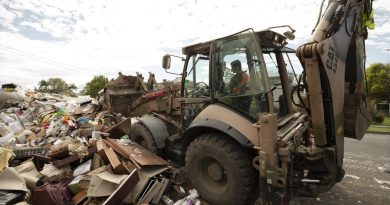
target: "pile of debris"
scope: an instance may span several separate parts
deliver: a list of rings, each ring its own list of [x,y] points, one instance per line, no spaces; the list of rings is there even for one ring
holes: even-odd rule
[[[102,103],[85,96],[75,98],[30,92],[22,101],[7,102],[7,107],[0,110],[0,204],[37,204],[41,205],[52,204],[159,204],[200,204],[196,190],[191,190],[191,186],[186,182],[184,171],[142,147],[129,139],[131,119],[120,114],[104,109]]]

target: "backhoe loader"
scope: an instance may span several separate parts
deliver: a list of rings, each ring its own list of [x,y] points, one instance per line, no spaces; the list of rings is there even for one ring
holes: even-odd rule
[[[152,90],[135,100],[126,107],[126,116],[138,116],[131,129],[131,138],[145,147],[184,166],[193,185],[198,191],[201,197],[212,204],[222,205],[231,204],[288,204],[292,196],[315,196],[328,190],[343,179],[344,136],[360,140],[368,127],[370,120],[367,95],[365,91],[365,55],[364,42],[367,37],[367,27],[372,27],[372,0],[330,0],[323,13],[321,12],[310,41],[294,50],[286,47],[287,41],[294,38],[294,30],[289,26],[275,27],[255,32],[249,29],[224,37],[184,47],[182,51],[184,66],[179,84],[164,83],[164,88],[154,95]],[[290,59],[296,54],[304,70],[298,77],[287,70],[292,67]],[[170,68],[172,55],[164,55],[162,65],[166,71]],[[288,29],[282,34],[273,30],[282,28]],[[298,82],[292,83],[296,77]]]

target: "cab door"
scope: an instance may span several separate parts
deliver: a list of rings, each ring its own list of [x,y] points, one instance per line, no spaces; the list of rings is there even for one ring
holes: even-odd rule
[[[187,127],[193,120],[204,108],[206,104],[210,102],[210,82],[209,57],[201,54],[192,54],[187,60],[186,66],[182,82],[185,85],[182,85],[181,112],[181,119],[183,127]]]

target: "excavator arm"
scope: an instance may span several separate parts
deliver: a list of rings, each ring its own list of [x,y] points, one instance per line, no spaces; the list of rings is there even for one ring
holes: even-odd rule
[[[341,168],[343,163],[344,147],[344,137],[349,137],[357,139],[362,138],[370,123],[369,111],[364,81],[365,77],[364,71],[365,63],[365,46],[364,42],[367,37],[367,24],[371,29],[373,21],[372,4],[372,0],[330,0],[328,5],[322,17],[319,21],[314,30],[310,42],[301,46],[297,50],[297,54],[303,66],[308,96],[308,112],[310,112],[311,125],[313,132],[315,146],[321,149],[333,148],[335,152],[337,166]]]
[[[365,89],[365,40],[368,34],[366,29],[373,28],[372,0],[329,0],[328,4],[323,13],[319,18],[309,42],[299,47],[296,52],[303,68],[296,91],[300,102],[299,106],[304,108],[305,113],[297,113],[297,119],[286,119],[285,126],[282,121],[275,123],[275,116],[261,115],[259,119],[259,133],[260,144],[258,160],[260,176],[260,193],[259,204],[287,204],[291,196],[307,196],[314,197],[321,193],[326,192],[344,177],[343,163],[344,153],[344,137],[348,137],[358,139],[362,138],[370,123],[369,103]],[[305,88],[306,98],[302,97],[301,88]],[[286,135],[282,134],[285,129],[290,131]],[[293,129],[289,128],[290,124]]]

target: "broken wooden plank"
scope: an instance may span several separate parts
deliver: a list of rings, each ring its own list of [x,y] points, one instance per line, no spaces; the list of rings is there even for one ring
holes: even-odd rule
[[[53,162],[53,165],[57,167],[58,168],[62,167],[69,164],[80,160],[81,159],[79,155],[75,154],[61,160],[57,160]],[[97,148],[95,147],[92,147],[88,148],[88,155],[83,158],[88,158],[92,156],[97,150]]]
[[[148,167],[144,167],[140,170],[137,170],[140,180],[134,188],[129,194],[126,198],[125,201],[126,203],[137,204],[136,202],[138,202],[141,196],[149,183],[150,180],[168,169],[167,167],[155,166],[146,166]]]
[[[131,161],[137,169],[141,169],[140,165],[132,158],[131,157],[121,145],[114,140],[109,138],[108,138],[104,140],[105,143],[112,148],[119,154],[123,157]]]
[[[107,157],[110,163],[113,168],[115,173],[120,174],[129,174],[129,170],[127,169],[123,163],[121,163],[117,156],[111,147],[107,149],[105,149],[105,154]]]
[[[134,169],[129,170],[131,169],[123,162],[121,162],[121,167],[123,167],[123,170],[124,168],[126,174],[128,174],[132,172],[130,171]]]
[[[114,170],[121,164],[118,158],[117,159],[117,155],[114,152],[112,148],[110,148],[103,150],[105,151],[105,155],[106,155],[110,163]]]
[[[143,197],[139,200],[138,204],[150,204],[150,203],[156,196],[162,185],[158,180],[154,180],[154,181],[153,185],[148,189],[150,190],[146,190],[146,192]]]
[[[152,204],[158,204],[161,198],[167,187],[169,183],[169,180],[165,178],[162,178],[161,183],[160,181],[161,185],[160,190],[158,192],[152,202]]]
[[[69,156],[69,151],[66,147],[66,149],[61,149],[54,152],[51,152],[47,155],[51,158],[56,159],[62,159]]]
[[[165,166],[169,165],[169,163],[155,154],[151,152],[139,145],[135,143],[127,145],[123,145],[118,143],[115,139],[106,138],[106,142],[107,141],[124,155],[124,157],[130,160],[135,161],[137,165],[138,164],[143,166],[148,165],[158,165]]]
[[[87,200],[87,190],[82,190],[82,191],[75,195],[72,199],[73,204],[78,205],[80,205]]]
[[[107,157],[105,153],[105,149],[107,149],[107,147],[103,141],[102,140],[98,140],[96,143],[97,150],[97,154],[101,157],[104,162],[104,163],[108,164],[109,162]]]
[[[131,144],[125,147],[128,151],[133,159],[143,166],[148,165],[157,165],[168,166],[169,164],[167,161],[161,158],[155,154],[149,151],[138,144],[134,144]]]
[[[125,164],[124,165],[122,161],[116,169],[114,169],[114,173],[119,174],[126,174],[126,175],[130,173],[130,171]]]
[[[92,168],[90,169],[94,170],[104,165],[104,162],[100,155],[99,155],[95,153],[93,159],[92,164]]]
[[[121,155],[123,157],[129,160],[130,160],[128,156],[127,155],[126,151],[119,146],[118,145],[115,140],[113,140],[109,138],[103,140],[106,145],[114,149],[114,151]]]
[[[104,150],[106,147],[103,141],[101,140],[97,140],[99,141],[96,141],[97,152],[98,154],[102,152],[104,152]]]
[[[139,181],[139,177],[137,171],[135,170],[134,169],[131,173],[124,181],[116,190],[113,194],[111,194],[109,198],[102,204],[105,205],[114,205],[121,204],[127,195],[128,195],[138,182]]]

